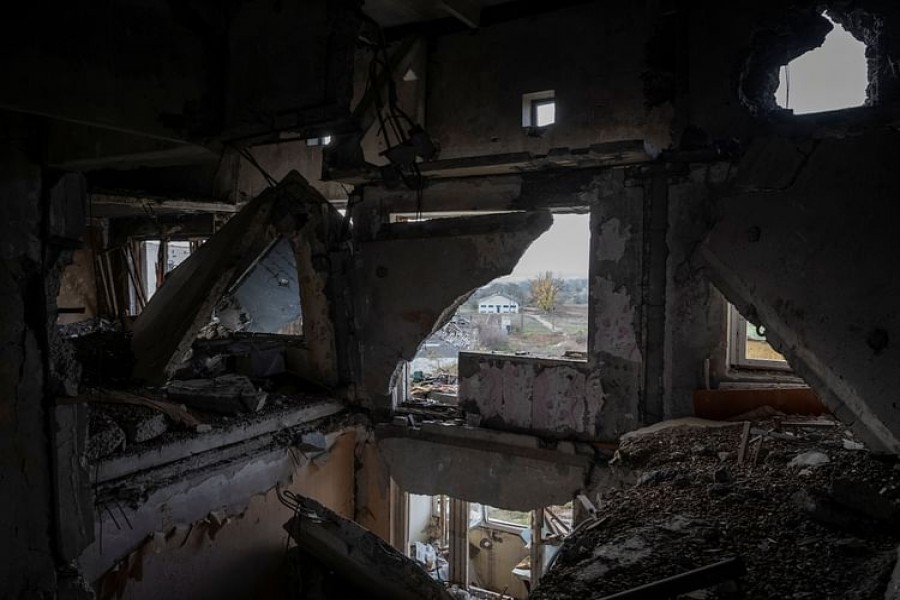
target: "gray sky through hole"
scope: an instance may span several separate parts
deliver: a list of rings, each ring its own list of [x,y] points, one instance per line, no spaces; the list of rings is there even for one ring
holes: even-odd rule
[[[503,281],[529,279],[545,271],[552,271],[557,278],[588,278],[590,235],[590,214],[554,214],[552,226],[529,247],[511,274],[498,280]]]
[[[812,50],[789,63],[790,95],[787,99],[786,69],[782,67],[779,72],[780,83],[776,93],[776,101],[780,107],[792,109],[795,114],[813,113],[855,107],[864,104],[866,98],[867,70],[865,55],[865,45],[840,26],[832,21],[834,28],[826,37],[822,46]]]

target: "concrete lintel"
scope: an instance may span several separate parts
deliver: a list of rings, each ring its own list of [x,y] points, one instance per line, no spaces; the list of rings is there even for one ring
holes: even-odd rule
[[[457,427],[459,435],[380,424],[375,430],[378,447],[388,466],[391,476],[405,491],[422,494],[445,494],[458,499],[511,509],[526,510],[569,501],[584,486],[594,455],[573,451],[572,444],[562,444],[562,451],[531,447],[525,444],[510,444],[510,433],[488,432],[485,440],[485,430]]]
[[[420,173],[425,177],[433,179],[492,176],[564,168],[569,169],[622,167],[652,162],[658,154],[657,150],[642,140],[627,140],[594,144],[584,148],[553,148],[545,155],[522,152],[464,157],[433,161],[419,164]],[[352,185],[380,182],[382,177],[380,168],[370,165],[364,168],[345,171],[334,170],[329,173],[329,180]]]
[[[238,443],[337,414],[345,408],[340,402],[327,401],[278,412],[252,424],[241,423],[203,434],[196,434],[188,440],[178,440],[147,448],[146,450],[114,456],[99,462],[96,472],[96,482],[101,483],[120,478],[141,471],[154,468],[229,445]]]

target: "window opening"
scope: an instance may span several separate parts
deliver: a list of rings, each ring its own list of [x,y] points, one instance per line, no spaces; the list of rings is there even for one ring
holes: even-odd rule
[[[536,127],[545,127],[555,123],[555,119],[556,107],[555,100],[549,100],[545,101],[534,101],[532,104],[532,108],[534,112],[533,121]]]
[[[325,135],[327,136],[308,138],[306,141],[307,146],[311,147],[320,146],[327,146],[331,144],[332,140],[332,135]]]
[[[218,325],[230,332],[265,333],[302,336],[302,312],[296,259],[292,245],[287,238],[282,237],[273,241],[236,282],[217,305],[215,318]]]
[[[556,122],[556,103],[554,90],[546,90],[542,91],[523,94],[522,101],[522,126],[525,128],[542,128],[550,126]]]
[[[791,370],[785,358],[772,347],[766,340],[765,329],[750,322],[740,314],[733,305],[729,305],[729,343],[730,361],[733,366],[740,367],[762,368],[784,370]]]
[[[776,103],[783,108],[792,110],[796,115],[837,110],[865,105],[868,81],[868,73],[865,44],[858,40],[838,23],[824,15],[834,27],[826,36],[821,46],[806,53],[780,68],[779,75],[779,86],[776,92]]]
[[[412,399],[446,405],[455,405],[457,396],[458,356],[459,351],[497,352],[553,358],[584,358],[587,350],[588,315],[588,271],[590,251],[590,216],[586,214],[555,214],[552,226],[530,246],[510,275],[502,277],[475,291],[459,308],[447,324],[423,342],[409,366],[409,394]]]

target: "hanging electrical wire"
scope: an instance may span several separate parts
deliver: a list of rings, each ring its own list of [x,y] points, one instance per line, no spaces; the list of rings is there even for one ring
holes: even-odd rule
[[[376,35],[376,42],[368,42],[372,53],[365,90],[367,95],[372,96],[378,123],[377,135],[382,138],[385,149],[381,154],[387,158],[390,163],[392,172],[409,188],[416,191],[416,216],[421,219],[424,184],[424,180],[417,159],[431,160],[437,155],[437,148],[424,130],[401,108],[383,31],[377,23],[372,22]],[[382,86],[386,87],[386,99],[382,93]]]

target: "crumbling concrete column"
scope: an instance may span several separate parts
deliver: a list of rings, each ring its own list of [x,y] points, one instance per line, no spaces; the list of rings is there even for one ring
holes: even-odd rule
[[[759,140],[742,160],[734,193],[721,201],[722,218],[701,248],[714,282],[748,320],[766,327],[766,337],[837,415],[875,449],[900,453],[900,342],[900,313],[897,309],[900,287],[896,224],[900,182],[896,169],[900,155],[900,134],[891,129],[840,139],[800,142],[780,138]]]
[[[641,420],[640,412],[643,395],[642,316],[642,302],[644,239],[644,188],[626,186],[624,170],[615,170],[597,178],[591,188],[591,247],[589,321],[589,362],[593,377],[599,378],[599,385],[593,386],[597,391],[594,401],[600,403],[598,437],[611,440],[637,427]]]

